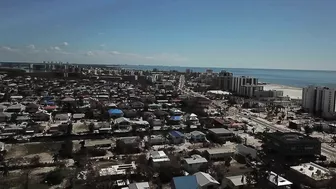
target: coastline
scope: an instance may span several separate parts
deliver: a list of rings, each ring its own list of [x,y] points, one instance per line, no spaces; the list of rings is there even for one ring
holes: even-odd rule
[[[302,88],[288,86],[284,85],[277,84],[265,83],[267,84],[263,84],[264,88],[265,91],[270,90],[278,90],[283,91],[284,95],[283,93],[284,96],[288,96],[292,99],[302,99]]]

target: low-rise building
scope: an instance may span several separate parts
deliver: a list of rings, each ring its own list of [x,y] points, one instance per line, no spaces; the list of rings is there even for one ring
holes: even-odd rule
[[[234,133],[231,131],[224,128],[211,128],[213,129],[208,129],[209,133],[209,134],[213,140],[218,141],[225,141],[231,139],[233,136],[234,138]]]
[[[189,176],[185,176],[175,177],[172,179],[171,186],[172,189],[198,189],[200,188],[197,182],[197,179],[195,175],[191,175]]]
[[[254,189],[254,184],[252,180],[252,183],[248,183],[245,175],[237,175],[235,176],[226,177],[223,179],[222,186],[223,188],[236,189]]]
[[[200,189],[214,189],[219,187],[220,183],[211,176],[210,174],[202,172],[198,172],[194,174],[196,177],[196,179]]]
[[[184,158],[182,161],[182,166],[187,172],[192,173],[196,172],[201,170],[202,166],[206,166],[208,162],[207,159],[199,155],[193,155],[189,158]]]
[[[200,131],[192,131],[190,134],[190,139],[195,142],[203,142],[206,138],[206,134]]]
[[[310,137],[299,133],[291,132],[285,133],[279,132],[275,132],[273,133],[267,133],[265,136],[265,146],[269,151],[274,152],[279,155],[285,157],[312,157],[316,155],[320,155],[321,153],[321,142],[316,138]]]
[[[225,160],[229,158],[234,156],[235,150],[233,147],[229,146],[226,147],[228,148],[214,148],[205,150],[205,157],[209,160],[216,161],[221,160]]]
[[[169,133],[169,138],[171,139],[172,143],[176,144],[180,144],[184,142],[185,138],[184,134],[178,131],[172,131],[170,132]]]
[[[294,180],[299,183],[303,184],[312,188],[320,189],[321,188],[326,188],[330,182],[331,177],[332,179],[331,171],[326,168],[323,167],[314,163],[310,162],[311,163],[306,163],[296,166],[294,166],[290,167],[290,171],[286,174],[290,179]]]
[[[99,175],[100,177],[109,176],[125,175],[128,174],[135,174],[136,169],[136,165],[135,162],[133,162],[129,164],[115,165],[107,168],[103,168],[99,170]]]
[[[150,189],[150,186],[148,182],[139,182],[137,183],[132,183],[128,185],[128,189]]]
[[[151,151],[148,155],[148,157],[149,161],[152,166],[157,168],[158,167],[163,166],[161,165],[166,165],[170,163],[170,159],[169,158],[165,153],[164,151]]]

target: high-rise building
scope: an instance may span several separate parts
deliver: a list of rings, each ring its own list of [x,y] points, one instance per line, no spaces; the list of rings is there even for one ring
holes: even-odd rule
[[[233,91],[231,92],[239,94],[240,92],[241,86],[248,85],[257,85],[258,83],[258,79],[256,78],[247,77],[243,76],[239,76],[237,77],[233,77],[232,79],[232,83],[230,91]]]
[[[224,71],[224,70],[220,72],[218,77],[216,78],[217,80],[217,85],[220,90],[228,91],[232,88],[232,84],[233,74],[230,72]]]
[[[310,86],[303,88],[302,97],[302,108],[307,112],[320,115],[325,118],[336,118],[336,89],[333,89],[325,87],[319,87]]]

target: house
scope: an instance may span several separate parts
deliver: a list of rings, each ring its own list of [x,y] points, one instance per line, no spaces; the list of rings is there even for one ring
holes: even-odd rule
[[[198,185],[196,176],[195,175],[191,175],[189,176],[185,176],[175,177],[172,179],[171,186],[172,189],[200,189],[199,185]]]
[[[114,165],[110,167],[106,168],[103,168],[99,170],[99,175],[100,177],[113,176],[123,175],[130,174],[135,174],[136,169],[136,165],[135,162],[133,162],[129,164]]]
[[[226,141],[234,137],[234,133],[231,131],[224,128],[211,128],[213,129],[208,129],[210,137],[215,141],[221,142]]]
[[[166,143],[166,138],[165,138],[161,135],[150,135],[152,136],[145,137],[146,141],[150,146],[153,145],[161,145]]]
[[[98,129],[99,133],[110,133],[112,130],[112,125],[111,127],[110,123],[106,122],[98,122],[97,125],[98,125]]]
[[[75,113],[75,115],[74,113],[72,117],[73,119],[74,120],[80,120],[84,118],[85,116],[85,114],[83,113]]]
[[[150,189],[149,183],[147,182],[139,182],[137,183],[132,183],[128,185],[128,189]]]
[[[200,189],[217,189],[219,187],[220,183],[211,176],[210,174],[202,172],[198,172],[193,175],[196,176],[197,182],[199,186]]]
[[[131,136],[133,137],[122,137],[117,139],[116,142],[116,149],[121,153],[125,153],[123,154],[130,153],[137,153],[141,150],[139,150],[140,144],[140,138],[136,136]]]
[[[179,144],[184,143],[185,138],[184,134],[180,133],[182,132],[176,131],[172,131],[170,132],[169,133],[169,138],[171,139],[172,143],[177,144]]]
[[[191,126],[200,126],[200,123],[198,118],[197,115],[192,113],[192,114],[186,116],[186,123]]]
[[[66,113],[58,113],[60,114],[56,114],[54,118],[54,120],[59,121],[70,121],[70,115]]]
[[[167,121],[168,124],[171,125],[180,125],[182,122],[182,116],[170,116],[168,120]]]
[[[115,129],[115,132],[130,132],[132,128],[131,126],[131,122],[130,119],[124,117],[120,117],[118,118],[113,121]]]
[[[166,165],[170,163],[170,159],[169,158],[165,153],[164,151],[151,151],[148,155],[150,164],[154,167],[157,168],[163,165]]]
[[[268,175],[267,180],[269,181],[268,184],[269,188],[284,189],[290,189],[292,184],[293,184],[293,183],[282,177],[275,173],[271,171],[272,172],[268,172]]]
[[[189,158],[184,158],[182,161],[182,166],[187,172],[192,173],[199,171],[202,169],[202,166],[206,166],[208,163],[208,161],[206,159],[199,155],[193,155]]]
[[[237,154],[244,156],[243,157],[249,156],[253,159],[255,159],[257,156],[257,150],[253,148],[246,146],[242,144],[238,144],[236,148],[237,152],[236,150]]]
[[[6,151],[5,144],[6,143],[0,142],[0,153],[2,153]]]
[[[50,115],[46,113],[40,112],[36,113],[31,114],[31,119],[34,121],[49,121],[50,119]]]
[[[25,106],[21,104],[16,104],[12,105],[8,107],[7,106],[6,112],[14,112],[18,113],[25,110]]]
[[[253,183],[249,184],[247,181],[247,179],[245,175],[237,175],[235,176],[225,177],[223,180],[222,188],[237,189],[253,189],[254,187],[253,185],[255,184],[254,181],[250,181]]]
[[[220,160],[225,160],[229,158],[234,156],[235,150],[233,147],[228,146],[227,148],[217,148],[209,149],[205,150],[205,157],[209,160],[215,160],[213,161]]]
[[[29,113],[34,113],[38,111],[39,107],[37,104],[33,103],[30,103],[25,107],[25,111]]]
[[[0,112],[0,122],[8,122],[6,121],[10,120],[11,117],[5,112]]]
[[[332,175],[330,170],[314,163],[310,162],[309,163],[305,163],[300,165],[295,166],[291,166],[290,169],[286,175],[289,179],[295,180],[296,182],[301,183],[312,188],[320,189],[321,188],[326,188],[330,182],[331,178],[332,180]]]
[[[27,122],[32,119],[27,115],[20,115],[16,117],[16,120],[18,123]]]
[[[140,110],[144,108],[144,103],[143,103],[139,101],[136,101],[131,103],[131,107],[134,109]]]
[[[206,140],[206,134],[202,133],[204,132],[198,131],[192,131],[190,134],[191,140],[195,142],[202,142]]]

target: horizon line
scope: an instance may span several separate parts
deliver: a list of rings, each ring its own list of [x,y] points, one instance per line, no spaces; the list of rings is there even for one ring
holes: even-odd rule
[[[229,69],[246,69],[265,70],[279,70],[298,71],[317,71],[332,72],[336,72],[336,70],[332,70],[314,69],[308,69],[288,68],[261,68],[259,67],[255,68],[249,67],[251,68],[245,67],[222,67],[214,66],[216,67],[198,66],[193,66],[181,65],[183,66],[177,65],[174,66],[170,65],[161,65],[141,64],[123,64],[103,63],[76,63],[66,62],[62,62],[63,63],[75,64],[90,65],[103,65],[122,66],[139,66],[166,67],[175,67],[194,68],[204,68],[213,69],[211,68],[218,69],[224,69],[222,70]],[[46,63],[47,61],[46,62],[28,61],[0,61],[0,63]],[[61,62],[60,60],[59,62],[54,62],[52,63],[57,63]]]

